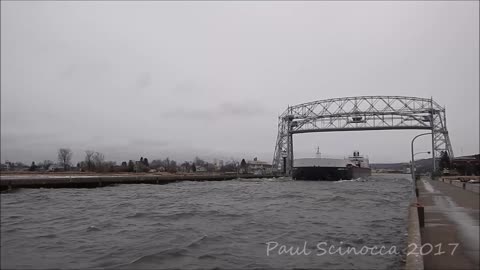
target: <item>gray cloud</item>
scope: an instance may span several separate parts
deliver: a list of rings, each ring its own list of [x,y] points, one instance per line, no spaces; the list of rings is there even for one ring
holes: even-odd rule
[[[257,102],[249,101],[243,103],[239,103],[227,102],[220,104],[218,111],[223,114],[242,116],[257,116],[266,112],[265,107],[265,105],[258,104]]]
[[[256,117],[266,113],[267,112],[264,106],[254,101],[244,101],[242,102],[223,102],[217,105],[213,108],[197,108],[199,109],[184,107],[179,107],[169,111],[163,113],[163,117],[172,119],[176,118],[187,119],[199,119],[212,120],[229,119],[232,117]]]
[[[149,73],[147,72],[143,73],[141,73],[138,78],[136,82],[136,89],[138,89],[140,90],[148,87],[151,83],[151,77]]]
[[[56,158],[56,148],[68,146],[75,150],[74,159],[82,159],[84,149],[92,149],[104,152],[107,157],[118,161],[142,156],[188,159],[196,155],[214,157],[254,157],[271,160],[277,133],[277,117],[289,105],[327,98],[362,95],[396,95],[432,97],[447,108],[447,121],[455,154],[471,154],[479,151],[479,5],[478,1],[450,2],[443,1],[419,2],[199,2],[53,2],[1,1],[1,159],[28,161]],[[416,131],[387,131],[295,135],[295,155],[302,156],[312,155],[318,145],[325,154],[342,155],[357,149],[369,155],[373,161],[409,161],[409,144]],[[420,140],[416,146],[420,149],[429,149],[429,140]]]

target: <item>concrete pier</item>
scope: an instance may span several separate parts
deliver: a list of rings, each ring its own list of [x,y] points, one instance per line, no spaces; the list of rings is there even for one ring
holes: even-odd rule
[[[231,180],[239,178],[269,178],[276,177],[273,175],[231,174],[213,174],[177,175],[149,175],[147,174],[103,175],[48,175],[2,175],[0,179],[0,190],[3,191],[20,188],[88,188],[101,187],[116,184],[164,184],[181,181],[218,181]]]
[[[418,207],[417,198],[414,198],[411,203],[409,207],[408,216],[408,229],[407,252],[405,270],[423,270],[424,268],[423,256],[414,252],[409,252],[416,246],[420,246],[422,245],[419,220],[418,211]]]
[[[423,257],[424,269],[479,269],[479,256],[480,252],[479,247],[479,193],[475,192],[480,184],[468,184],[464,185],[462,181],[450,181],[450,179],[436,180],[422,179],[416,182],[419,194],[418,203],[424,207],[424,227],[420,229],[421,234],[422,246],[417,248],[417,252],[423,253]]]

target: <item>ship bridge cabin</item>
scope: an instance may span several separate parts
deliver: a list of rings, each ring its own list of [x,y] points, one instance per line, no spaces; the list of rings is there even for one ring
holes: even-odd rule
[[[360,167],[365,167],[365,168],[369,167],[369,162],[368,157],[364,157],[360,155],[359,151],[354,151],[353,154],[353,156],[349,156],[348,158],[352,163],[353,166]]]

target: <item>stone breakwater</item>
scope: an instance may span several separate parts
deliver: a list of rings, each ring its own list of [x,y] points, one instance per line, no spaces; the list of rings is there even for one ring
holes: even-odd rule
[[[117,184],[164,184],[182,181],[220,181],[231,180],[239,178],[271,178],[275,176],[271,175],[231,174],[212,174],[158,175],[140,175],[136,174],[116,175],[29,175],[13,175],[2,175],[0,182],[0,190],[3,191],[21,188],[90,188],[107,186]]]

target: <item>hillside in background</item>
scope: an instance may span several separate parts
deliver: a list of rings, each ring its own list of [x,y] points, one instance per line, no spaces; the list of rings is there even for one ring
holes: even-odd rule
[[[410,162],[405,162],[401,163],[373,163],[369,166],[373,169],[378,170],[383,169],[381,170],[401,171],[403,170],[405,166],[410,166]],[[430,158],[428,159],[420,159],[415,161],[415,164],[418,172],[428,172],[432,170],[433,168],[432,159]]]

